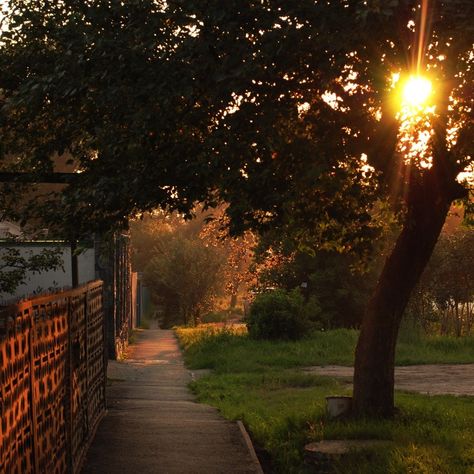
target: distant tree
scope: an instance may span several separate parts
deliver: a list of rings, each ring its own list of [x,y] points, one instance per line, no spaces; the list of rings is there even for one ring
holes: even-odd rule
[[[258,240],[256,235],[249,231],[245,231],[241,236],[232,236],[229,232],[229,220],[225,213],[225,207],[221,206],[212,212],[212,219],[208,220],[200,232],[200,238],[208,245],[217,249],[225,255],[225,263],[223,267],[223,275],[225,291],[230,297],[229,306],[233,309],[236,305],[239,292],[246,293],[251,285],[255,282],[255,276],[250,270],[254,255],[254,249]]]
[[[203,234],[203,229],[207,227],[206,220],[208,216],[198,205],[194,211],[195,219],[187,220],[178,214],[156,211],[131,222],[132,257],[134,269],[144,272],[145,282],[150,287],[153,297],[162,309],[163,324],[167,326],[178,323],[195,324],[199,321],[201,315],[213,308],[216,297],[224,291],[226,276],[224,269],[228,258],[227,249],[215,243],[212,238],[210,243]]]
[[[170,214],[165,212],[156,211],[130,223],[132,235],[132,257],[134,268],[143,272],[156,253],[157,245],[163,245],[163,239],[168,239],[173,236],[187,240],[199,240],[203,246],[207,247],[222,259],[222,267],[219,273],[223,293],[229,296],[229,304],[232,309],[236,305],[237,295],[241,292],[245,293],[255,278],[249,271],[253,255],[253,248],[256,243],[256,236],[248,231],[241,236],[236,237],[229,235],[228,220],[225,215],[225,207],[221,206],[211,211],[204,211],[199,205],[193,210],[194,218],[187,220],[175,213]]]
[[[201,315],[212,308],[213,301],[221,288],[222,281],[221,277],[224,260],[223,256],[213,248],[207,246],[199,239],[190,239],[178,234],[170,234],[155,242],[153,257],[145,269],[145,283],[150,287],[153,296],[164,308],[165,325],[180,323],[195,325],[200,322]]]
[[[416,320],[420,321],[427,330],[438,330],[443,334],[451,333],[457,336],[470,333],[473,322],[474,290],[474,229],[461,228],[452,233],[442,235],[436,246],[431,259],[413,296],[409,307],[412,317]]]
[[[186,225],[183,219],[177,214],[156,211],[151,214],[145,214],[139,219],[135,219],[130,222],[132,260],[132,264],[134,271],[143,272],[153,257],[157,243],[165,236],[178,233],[181,228]]]

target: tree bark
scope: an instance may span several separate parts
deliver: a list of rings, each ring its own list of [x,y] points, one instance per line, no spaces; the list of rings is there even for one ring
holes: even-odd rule
[[[462,314],[460,314],[459,309],[459,304],[456,300],[454,304],[455,323],[456,337],[461,337],[462,327]]]
[[[471,302],[470,304],[469,301],[465,304],[467,305],[466,320],[467,327],[466,329],[466,333],[469,337],[471,335],[472,317],[471,306]]]
[[[394,368],[396,341],[402,316],[411,294],[417,283],[432,253],[444,223],[453,198],[434,178],[436,176],[434,170],[430,170],[417,182],[411,183],[407,206],[408,208],[404,226],[392,252],[386,261],[375,290],[365,313],[356,350],[353,399],[353,408],[355,416],[371,416],[388,417],[394,414]]]

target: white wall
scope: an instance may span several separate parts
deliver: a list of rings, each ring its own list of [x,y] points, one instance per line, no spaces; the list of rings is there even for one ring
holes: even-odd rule
[[[57,288],[68,287],[72,285],[71,259],[71,252],[69,247],[61,245],[62,253],[62,257],[64,270],[59,269],[54,271],[48,271],[40,273],[28,275],[24,284],[20,285],[16,290],[15,294],[5,294],[0,293],[0,300],[4,300],[13,299],[45,291],[51,288]],[[87,249],[78,256],[78,261],[79,283],[81,284],[95,279],[95,253],[94,249]],[[29,244],[15,245],[12,247],[20,249],[21,255],[26,256],[30,255],[30,251],[34,254],[38,254],[45,248],[57,248],[58,244]]]

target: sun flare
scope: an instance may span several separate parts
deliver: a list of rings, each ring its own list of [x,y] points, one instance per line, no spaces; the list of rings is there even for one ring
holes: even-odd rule
[[[410,107],[420,107],[427,104],[428,101],[432,94],[432,84],[430,80],[421,76],[410,76],[403,86],[402,93],[402,105]]]
[[[400,74],[393,74],[392,80],[397,91],[395,95],[397,112],[396,115],[400,123],[399,134],[398,150],[404,158],[406,163],[415,163],[422,168],[430,168],[432,164],[432,151],[430,142],[433,134],[433,126],[432,122],[436,107],[433,85],[430,79],[425,76],[419,75],[411,75],[403,80],[399,81]]]

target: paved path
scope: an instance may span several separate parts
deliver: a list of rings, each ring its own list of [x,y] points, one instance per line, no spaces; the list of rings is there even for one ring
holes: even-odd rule
[[[395,389],[434,395],[449,394],[461,396],[462,395],[474,396],[474,364],[466,364],[464,365],[421,365],[401,367],[396,367],[395,372]],[[349,367],[335,366],[326,366],[322,367],[309,367],[302,370],[319,375],[326,375],[345,379],[348,383],[352,383],[353,372],[353,368]]]
[[[108,413],[101,423],[86,460],[81,474],[168,474],[261,473],[259,465],[252,456],[237,423],[224,420],[215,409],[205,405],[195,403],[187,385],[191,379],[191,374],[184,366],[177,342],[172,331],[151,329],[142,331],[139,335],[137,343],[130,347],[127,360],[120,362],[109,362],[108,376],[111,381],[108,391]]]

